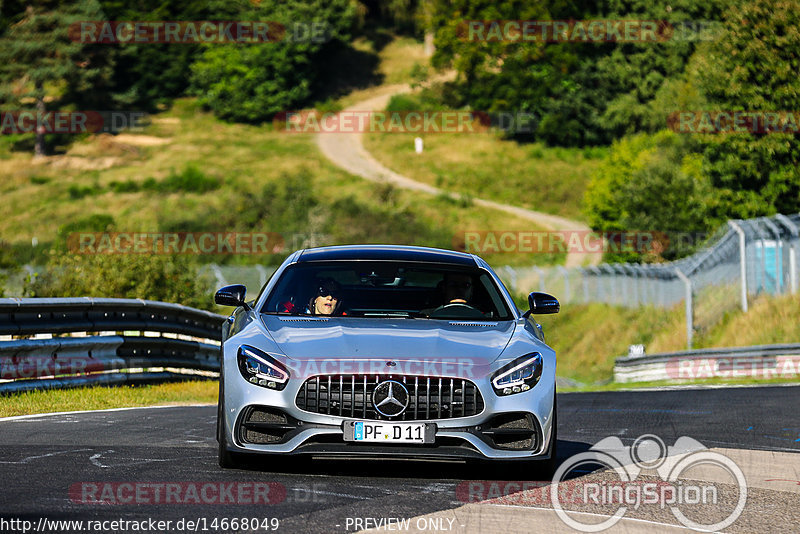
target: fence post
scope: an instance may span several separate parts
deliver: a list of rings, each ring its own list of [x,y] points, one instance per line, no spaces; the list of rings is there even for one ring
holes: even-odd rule
[[[564,302],[570,302],[570,292],[569,275],[569,271],[563,266],[558,266],[557,269],[563,274],[564,280]]]
[[[545,291],[544,270],[536,266],[534,266],[533,269],[537,274],[539,279],[539,289],[540,293]]]
[[[692,284],[690,279],[677,267],[675,270],[676,275],[684,282],[685,286],[686,318],[687,340],[687,349],[691,351],[693,340],[693,305]]]
[[[216,279],[218,286],[224,286],[228,284],[220,268],[217,264],[210,264],[210,268]]]
[[[747,291],[747,279],[746,256],[746,238],[744,230],[735,222],[729,219],[728,223],[731,227],[739,235],[740,261],[741,293],[741,307],[743,312],[748,312]]]
[[[795,294],[797,291],[796,252],[796,246],[800,232],[795,224],[787,216],[778,213],[775,218],[786,227],[789,231],[791,238],[789,242],[789,267],[790,289],[791,293]]]
[[[584,304],[589,303],[589,295],[588,276],[587,271],[583,268],[579,268],[582,278],[582,283],[584,299]]]
[[[784,245],[780,230],[770,219],[764,217],[763,221],[765,225],[775,236],[775,273],[776,289],[775,294],[778,295],[784,292],[783,289],[784,284],[783,275],[783,251]]]

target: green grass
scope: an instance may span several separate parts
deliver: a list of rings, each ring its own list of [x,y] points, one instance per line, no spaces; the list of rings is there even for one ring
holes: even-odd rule
[[[283,133],[268,125],[227,124],[201,109],[194,98],[177,99],[170,110],[153,116],[144,131],[115,136],[93,135],[78,139],[62,154],[35,161],[30,152],[12,151],[10,143],[0,143],[4,172],[0,190],[6,204],[19,207],[0,220],[0,244],[15,255],[17,264],[46,262],[49,245],[63,246],[69,231],[165,232],[196,231],[254,231],[304,235],[313,234],[329,236],[326,244],[387,243],[456,248],[462,243],[464,230],[542,230],[499,211],[477,207],[470,202],[409,192],[366,181],[335,167],[317,151],[314,135]],[[407,38],[397,38],[375,52],[381,60],[380,69],[387,84],[409,80],[427,60],[422,55],[422,44]],[[563,255],[500,254],[484,256],[490,263],[518,265],[562,263]],[[392,89],[384,85],[354,92],[331,104],[339,109],[351,101]],[[299,195],[286,192],[287,202],[267,202],[263,194],[298,189],[307,201],[303,206],[291,201]],[[238,263],[279,262],[283,257],[262,258],[251,256],[221,259]],[[40,245],[33,251],[30,244],[34,236]],[[94,222],[103,220],[105,224],[98,228]],[[367,40],[361,45],[374,48]]]
[[[605,384],[613,379],[613,369],[616,358],[627,355],[629,346],[635,344],[643,344],[648,354],[686,350],[685,314],[682,302],[670,310],[650,307],[632,309],[601,304],[578,305],[572,304],[563,305],[561,313],[537,318],[543,326],[547,342],[556,350],[558,357],[558,375],[586,384],[589,389],[606,388]],[[695,313],[695,320],[706,324],[694,335],[693,348],[733,347],[800,342],[800,295],[773,296],[761,296],[751,301],[748,314],[735,307],[721,313],[707,309],[706,300],[716,301],[719,291],[701,293]],[[755,378],[740,381],[744,383],[764,383],[792,381],[793,379],[763,380]],[[735,383],[722,380],[712,380],[707,383]],[[636,384],[623,384],[618,387],[640,387]],[[619,385],[608,385],[612,389]]]
[[[584,193],[591,175],[601,161],[596,150],[550,148],[537,144],[522,144],[502,139],[495,133],[423,133],[424,149],[420,155],[414,153],[414,139],[419,134],[393,133],[369,133],[364,138],[365,146],[377,160],[394,171],[421,182],[448,190],[579,220],[585,219],[581,209]]]
[[[177,405],[209,403],[217,403],[218,383],[214,379],[143,386],[97,387],[28,392],[5,396],[0,399],[0,417],[57,412],[95,410],[138,406]]]
[[[750,379],[719,379],[687,380],[678,382],[670,381],[657,381],[622,383],[610,383],[601,385],[597,384],[577,387],[559,387],[559,393],[638,390],[642,389],[671,387],[680,388],[698,388],[714,386],[763,386],[786,385],[800,385],[799,379],[782,378],[762,379],[752,378]]]
[[[547,342],[556,349],[558,357],[558,375],[581,382],[581,387],[560,387],[559,392],[606,391],[671,386],[679,383],[664,381],[627,383],[607,383],[612,379],[615,358],[627,354],[629,344],[644,343],[648,353],[685,349],[682,306],[667,310],[652,308],[632,309],[596,304],[586,305],[564,305],[560,314],[537,317],[544,329]],[[102,387],[25,393],[3,397],[0,403],[0,417],[26,414],[139,406],[214,403],[217,399],[217,381],[197,381],[150,386],[109,388]],[[784,296],[780,297],[761,297],[752,302],[750,313],[733,312],[697,340],[697,348],[739,346],[800,341],[800,296]],[[720,379],[681,381],[681,385],[703,386],[722,385],[773,385],[799,382],[798,378],[775,378],[769,379],[749,378],[729,380]],[[759,317],[759,328],[752,328],[753,317]]]
[[[270,125],[256,126],[224,123],[198,108],[194,99],[181,99],[168,111],[155,117],[152,125],[138,135],[93,136],[76,142],[65,154],[36,162],[29,153],[11,152],[4,162],[5,178],[0,186],[0,193],[9,205],[21,206],[0,220],[0,239],[12,247],[25,247],[35,236],[41,245],[63,240],[68,230],[82,225],[89,217],[110,217],[114,231],[160,231],[251,230],[282,233],[321,234],[331,236],[331,244],[368,243],[392,243],[454,248],[465,229],[530,230],[532,225],[504,213],[453,201],[449,198],[417,194],[362,180],[335,167],[318,152],[313,135],[281,133]],[[289,188],[306,176],[311,176],[307,191],[313,205],[301,206],[293,204],[271,205],[271,212],[257,212],[264,187]],[[486,260],[519,265],[534,262],[546,264],[561,260],[557,257],[530,257],[502,254]],[[243,228],[241,196],[246,193],[254,199],[249,204],[257,213],[249,228]],[[244,264],[260,261],[259,257],[239,258]]]

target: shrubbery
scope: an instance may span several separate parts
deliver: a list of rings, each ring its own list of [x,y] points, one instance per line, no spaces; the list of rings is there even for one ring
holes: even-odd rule
[[[702,170],[702,156],[692,151],[693,146],[691,138],[668,131],[662,131],[655,134],[638,134],[615,142],[609,155],[592,178],[586,194],[586,211],[592,228],[605,231],[638,231],[668,234],[675,232],[708,232],[724,221],[719,215],[718,202],[709,180]],[[648,260],[674,259],[692,252],[683,239],[681,247],[671,243],[661,243],[666,247]],[[612,261],[637,261],[644,258],[630,254],[616,254],[606,258]]]
[[[24,288],[25,297],[75,297],[80,296],[146,299],[178,303],[202,309],[214,309],[212,300],[213,280],[209,277],[200,275],[189,257],[136,254],[97,255],[57,254],[49,263],[46,271],[28,279]]]

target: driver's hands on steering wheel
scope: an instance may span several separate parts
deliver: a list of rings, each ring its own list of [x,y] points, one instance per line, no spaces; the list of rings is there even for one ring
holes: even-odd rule
[[[484,314],[480,310],[465,302],[450,302],[452,303],[445,304],[431,311],[428,317],[433,318],[449,316],[451,311],[454,318],[483,318]]]

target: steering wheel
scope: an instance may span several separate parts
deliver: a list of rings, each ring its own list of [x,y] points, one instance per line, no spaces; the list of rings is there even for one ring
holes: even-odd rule
[[[465,303],[450,303],[439,307],[432,311],[429,316],[431,318],[464,318],[481,319],[485,318],[484,314],[481,311],[470,305]]]

